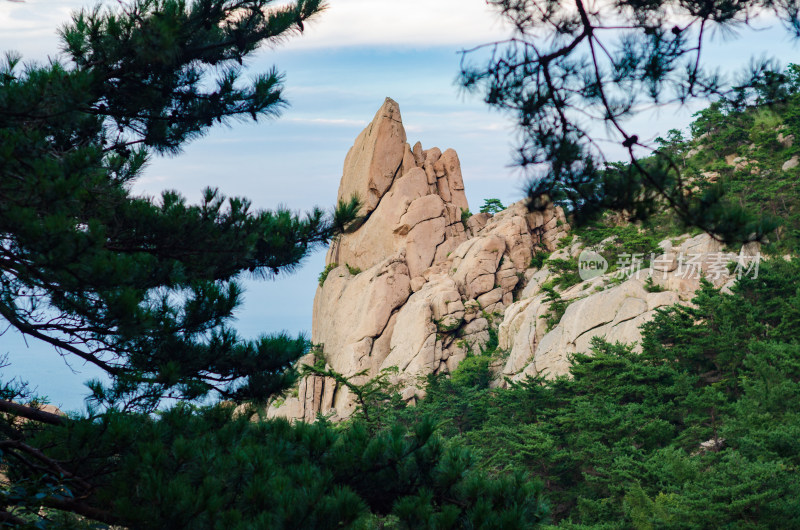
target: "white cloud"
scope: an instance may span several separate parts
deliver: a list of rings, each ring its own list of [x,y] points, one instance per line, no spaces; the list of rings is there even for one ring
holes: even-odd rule
[[[308,25],[304,35],[290,40],[288,46],[292,49],[311,49],[362,46],[407,46],[420,47],[444,45],[468,46],[504,38],[508,35],[495,12],[482,0],[329,0],[329,9]],[[57,29],[69,20],[72,11],[93,5],[92,0],[68,0],[57,2],[50,0],[27,0],[21,3],[0,1],[0,50],[16,49],[28,58],[42,59],[58,49]]]
[[[495,12],[482,0],[330,0],[330,8],[315,22],[311,23],[303,38],[291,41],[293,47],[308,48],[377,45],[421,46],[440,45],[472,45],[499,39],[508,36]]]
[[[0,51],[13,50],[21,52],[25,59],[41,59],[55,54],[59,48],[57,30],[70,20],[71,13],[79,9],[84,5],[91,6],[91,2],[75,0],[64,0],[57,2],[50,0],[27,0],[19,3],[4,1],[0,1]]]

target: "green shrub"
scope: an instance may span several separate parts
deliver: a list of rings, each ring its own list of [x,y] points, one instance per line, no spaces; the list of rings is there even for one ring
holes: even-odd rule
[[[467,224],[468,219],[472,216],[471,212],[467,209],[462,208],[461,211],[461,221],[464,228],[466,230],[468,225]]]
[[[558,240],[557,247],[558,249],[562,249],[567,247],[572,244],[575,238],[575,234],[569,234],[565,236]]]
[[[567,289],[581,282],[577,258],[571,257],[567,259],[559,258],[547,260],[547,265],[554,273],[554,277],[547,283],[554,287],[558,287],[562,289]]]
[[[541,250],[536,250],[533,256],[530,261],[529,268],[534,268],[541,269],[543,266],[545,261],[549,258],[550,254],[549,252]]]
[[[469,352],[464,360],[462,360],[452,374],[451,377],[453,384],[464,387],[471,388],[479,388],[483,389],[488,388],[490,383],[493,379],[493,375],[490,369],[490,363],[492,358],[489,354],[485,353],[477,355]]]
[[[541,318],[545,319],[546,327],[547,332],[551,331],[561,320],[566,311],[569,303],[561,298],[560,294],[551,287],[546,284],[542,286],[542,290],[547,293],[543,301],[550,303],[549,311],[547,315],[543,315]]]
[[[329,263],[320,274],[318,278],[318,282],[320,287],[322,287],[330,272],[337,267],[338,267],[338,263]]]
[[[644,287],[646,291],[652,293],[663,292],[665,289],[661,286],[654,283],[652,276],[648,276],[644,283]]]
[[[463,322],[463,318],[461,319],[454,320],[449,324],[444,324],[444,319],[434,320],[438,331],[444,333],[448,333],[455,330],[459,328]]]

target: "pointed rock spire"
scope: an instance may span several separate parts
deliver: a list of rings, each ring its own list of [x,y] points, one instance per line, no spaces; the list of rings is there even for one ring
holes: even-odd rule
[[[387,97],[370,124],[361,132],[345,158],[343,173],[338,193],[338,200],[348,200],[354,193],[365,203],[361,213],[365,215],[373,211],[384,194],[388,191],[396,177],[401,173],[404,155],[407,148],[406,137],[398,103]]]

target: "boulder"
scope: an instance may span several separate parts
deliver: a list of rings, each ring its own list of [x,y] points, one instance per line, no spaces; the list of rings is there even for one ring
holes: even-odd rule
[[[412,377],[422,373],[431,373],[433,369],[434,355],[437,328],[433,318],[433,310],[429,299],[422,291],[413,294],[406,304],[400,309],[390,343],[390,352],[380,368],[396,367],[403,373]]]
[[[455,252],[455,258],[453,263],[455,271],[453,277],[461,292],[468,298],[475,298],[493,289],[495,284],[495,275],[506,247],[505,240],[498,235],[492,234],[486,237],[470,240],[461,245]]]
[[[333,369],[348,376],[369,366],[367,358],[370,354],[373,341],[382,335],[394,311],[405,303],[411,294],[410,275],[403,255],[399,254],[354,276],[342,265],[330,271],[323,285],[318,288],[313,307],[312,342],[322,346],[327,360]]]

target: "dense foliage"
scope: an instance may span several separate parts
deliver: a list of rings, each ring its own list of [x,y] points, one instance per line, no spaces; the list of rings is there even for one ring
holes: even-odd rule
[[[798,190],[798,167],[789,162],[800,153],[800,67],[791,64],[787,69],[772,76],[769,93],[765,89],[760,93],[757,104],[741,108],[720,101],[695,114],[696,119],[691,126],[691,139],[685,139],[676,131],[671,131],[665,139],[660,139],[660,150],[673,154],[681,161],[687,181],[700,188],[722,187],[727,196],[721,205],[734,204],[751,211],[761,211],[778,221],[775,229],[767,233],[768,241],[765,250],[772,253],[794,252],[800,244],[800,194]]]
[[[486,362],[463,363],[451,378],[433,377],[428,384],[426,398],[413,409],[387,408],[382,412],[387,423],[408,423],[423,414],[435,419],[449,441],[473,449],[482,468],[500,476],[523,471],[543,481],[554,524],[561,527],[634,528],[759,528],[796,527],[800,522],[800,312],[800,262],[777,259],[762,264],[757,278],[745,277],[726,295],[705,284],[689,307],[676,306],[659,312],[655,320],[645,325],[641,354],[633,351],[631,346],[595,340],[591,354],[575,354],[570,376],[549,381],[531,378],[503,389],[489,389],[487,374],[494,351],[481,356]]]
[[[45,521],[65,527],[80,526],[79,521],[58,510],[41,511],[28,497],[47,492],[51,497],[37,499],[50,508],[63,508],[96,520],[137,528],[242,528],[339,528],[343,526],[370,527],[380,518],[398,528],[452,528],[456,527],[527,528],[547,515],[546,505],[540,500],[541,484],[526,480],[522,474],[492,480],[474,468],[474,460],[465,449],[443,443],[430,420],[416,421],[412,427],[373,428],[361,420],[336,427],[322,419],[314,424],[290,424],[284,420],[254,420],[253,411],[224,404],[216,407],[177,406],[154,416],[109,413],[97,418],[71,421],[36,433],[28,443],[47,448],[47,456],[61,460],[68,478],[59,485],[11,470],[12,487],[4,494],[18,519],[46,514]],[[93,496],[86,500],[73,498],[69,491],[83,477],[92,477]]]
[[[745,1],[689,0],[617,0],[606,2],[535,0],[489,0],[513,31],[509,39],[464,52],[460,79],[464,88],[480,93],[487,105],[509,115],[517,125],[519,136],[516,162],[530,172],[529,196],[533,207],[546,207],[548,197],[569,205],[578,223],[590,221],[610,209],[623,212],[628,220],[641,221],[668,206],[686,226],[698,227],[730,242],[759,238],[774,227],[770,220],[734,203],[723,204],[722,188],[695,190],[688,185],[679,161],[660,151],[648,164],[641,162],[659,147],[645,140],[644,132],[635,130],[628,119],[650,105],[684,104],[693,100],[720,101],[739,109],[760,100],[776,101],[788,95],[780,87],[775,64],[766,60],[755,61],[740,79],[725,78],[702,57],[710,35],[771,17],[769,23],[781,22],[794,39],[800,34],[797,4],[782,0]],[[622,146],[630,163],[618,166],[607,155],[608,141]]]
[[[796,118],[800,113],[800,67],[792,64],[783,72],[774,74],[770,85],[777,93],[762,94],[756,104],[740,108],[723,102],[714,103],[697,113],[688,133],[673,129],[658,139],[657,155],[639,160],[643,166],[657,165],[659,156],[669,157],[679,165],[686,183],[697,193],[719,194],[718,208],[743,208],[749,211],[759,211],[772,219],[773,228],[765,232],[762,249],[765,253],[779,255],[796,252],[800,243],[800,195],[797,188],[799,167],[792,164],[796,156],[800,161],[800,120]],[[608,259],[611,267],[620,254],[642,254],[645,260],[654,252],[658,254],[657,243],[661,240],[677,236],[685,231],[684,223],[670,210],[655,213],[637,224],[629,224],[620,215],[607,213],[599,219],[576,228],[574,232],[585,245],[594,246]],[[616,163],[610,171],[623,173],[629,170],[630,164]]]
[[[215,392],[231,399],[264,399],[292,382],[291,363],[306,351],[305,340],[279,334],[243,342],[230,325],[232,312],[240,304],[241,290],[236,280],[244,273],[268,276],[293,269],[312,248],[326,243],[353,214],[352,205],[342,205],[333,216],[317,209],[302,217],[289,211],[254,211],[246,198],[225,198],[218,190],[205,190],[201,204],[191,205],[175,192],[165,191],[159,199],[132,195],[131,186],[153,154],[179,151],[184,143],[205,133],[212,124],[276,115],[283,106],[281,77],[275,70],[245,82],[240,62],[260,44],[298,34],[298,25],[322,9],[319,0],[302,0],[273,9],[270,1],[140,0],[122,8],[81,11],[61,33],[68,62],[24,65],[11,53],[0,68],[0,253],[0,316],[22,333],[107,372],[111,385],[93,384],[94,398],[98,405],[150,411],[166,396],[192,400]]]

